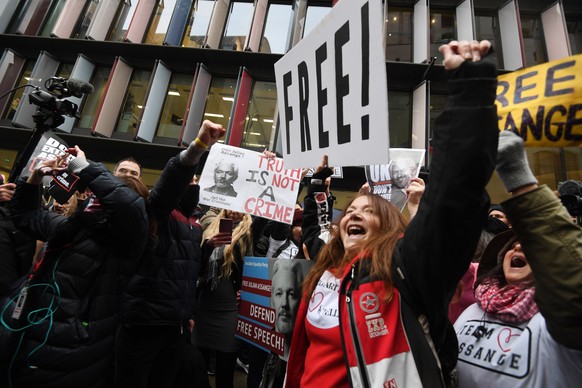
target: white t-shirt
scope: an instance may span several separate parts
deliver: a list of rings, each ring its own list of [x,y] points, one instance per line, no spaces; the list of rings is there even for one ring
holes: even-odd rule
[[[547,329],[545,320],[541,313],[537,313],[529,322],[519,325],[502,322],[485,313],[476,303],[465,310],[457,320],[454,326],[459,341],[458,368],[460,388],[466,387],[517,388],[582,387],[582,351],[570,349],[554,341]],[[484,326],[483,334],[479,339],[474,335],[479,326]]]

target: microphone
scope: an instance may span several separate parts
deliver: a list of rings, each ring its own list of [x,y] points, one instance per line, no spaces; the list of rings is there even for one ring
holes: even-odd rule
[[[80,80],[72,78],[66,80],[66,88],[70,91],[74,93],[77,93],[90,94],[94,92],[94,87],[90,83]]]

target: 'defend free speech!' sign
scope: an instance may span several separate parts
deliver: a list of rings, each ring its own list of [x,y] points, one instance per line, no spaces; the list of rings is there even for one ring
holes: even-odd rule
[[[389,157],[388,109],[385,54],[383,43],[383,10],[381,0],[350,0],[338,2],[313,31],[278,61],[275,65],[280,121],[280,131],[282,135],[283,155],[287,168],[313,167],[319,164],[323,154],[329,154],[329,164],[335,166],[347,166],[388,163]]]

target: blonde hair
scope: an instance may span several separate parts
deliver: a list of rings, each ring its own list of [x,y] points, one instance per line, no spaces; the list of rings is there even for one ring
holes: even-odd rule
[[[242,258],[246,256],[252,248],[253,244],[252,231],[251,227],[252,223],[252,219],[250,215],[244,214],[242,218],[234,229],[232,236],[231,244],[225,245],[224,252],[224,261],[221,268],[220,277],[229,277],[233,271],[233,265],[236,265],[235,260],[235,247]],[[209,239],[219,233],[219,227],[220,219],[225,218],[226,210],[222,209],[203,232],[203,240]]]

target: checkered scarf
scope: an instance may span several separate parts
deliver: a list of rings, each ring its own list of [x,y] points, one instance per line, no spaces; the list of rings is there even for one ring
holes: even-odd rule
[[[526,286],[510,284],[500,287],[498,281],[493,279],[480,284],[475,291],[475,295],[478,305],[486,312],[505,322],[513,323],[517,324],[528,321],[537,313],[539,312],[539,308],[535,302],[535,287],[531,284]]]

